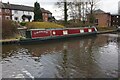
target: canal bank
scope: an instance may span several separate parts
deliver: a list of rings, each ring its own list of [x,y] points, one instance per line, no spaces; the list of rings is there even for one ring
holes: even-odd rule
[[[108,30],[104,31],[97,31],[96,33],[90,34],[77,35],[69,36],[57,37],[59,38],[54,37],[50,39],[50,38],[36,39],[31,40],[33,39],[10,39],[0,40],[0,44],[4,45],[11,44],[15,44],[24,43],[33,42],[38,41],[36,42],[41,41],[42,42],[48,40],[61,39],[74,37],[87,36],[91,36],[97,34],[106,34],[107,33],[120,32],[116,30]]]
[[[103,34],[107,33],[118,32],[117,28],[116,30],[111,30],[101,31],[97,31],[97,34]]]
[[[6,39],[4,40],[0,40],[0,44],[4,44],[2,45],[7,44],[18,44],[20,40],[18,39]]]

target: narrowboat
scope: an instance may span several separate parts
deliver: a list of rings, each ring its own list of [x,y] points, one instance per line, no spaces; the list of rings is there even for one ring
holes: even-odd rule
[[[30,29],[25,31],[25,38],[24,39],[20,39],[20,42],[23,42],[21,43],[26,42],[33,42],[42,41],[49,40],[60,39],[72,37],[87,35],[96,34],[97,32],[97,31],[96,27],[83,27],[79,28],[64,28],[50,29]]]

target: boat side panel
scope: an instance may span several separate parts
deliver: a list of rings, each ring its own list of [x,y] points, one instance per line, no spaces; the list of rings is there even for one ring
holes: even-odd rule
[[[96,31],[95,30],[95,28],[92,28],[92,32]]]
[[[80,29],[68,29],[68,34],[79,34],[80,33]]]
[[[47,37],[51,36],[51,31],[49,30],[35,30],[31,31],[32,35],[31,33],[32,38],[38,38]]]
[[[52,36],[63,36],[63,30],[52,30],[51,33],[52,31]]]
[[[84,32],[88,32],[88,28],[84,28]]]
[[[32,39],[41,38],[53,37],[60,36],[65,36],[74,35],[86,33],[88,34],[91,33],[96,32],[95,28],[80,28],[82,29],[78,28],[74,29],[70,29],[66,28],[68,29],[59,29],[55,30],[57,29],[42,30],[30,30],[31,34],[31,37]]]

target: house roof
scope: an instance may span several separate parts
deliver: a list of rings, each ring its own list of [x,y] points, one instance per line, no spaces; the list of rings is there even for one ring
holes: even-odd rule
[[[0,2],[0,8],[7,9],[15,10],[28,11],[34,11],[34,7],[22,5],[14,4],[4,3]],[[51,13],[50,11],[46,10],[43,8],[41,8],[41,10],[42,12]]]
[[[106,14],[110,15],[110,13],[108,12],[104,12],[103,10],[99,9],[97,10],[95,10],[94,13],[97,14]]]
[[[51,14],[51,12],[47,10],[43,11],[43,12]]]
[[[97,10],[95,10],[94,13],[107,13],[103,11],[104,10],[99,9]]]
[[[11,6],[12,11],[13,10],[17,10],[28,11],[33,11],[35,9],[33,7],[21,5],[10,4]]]

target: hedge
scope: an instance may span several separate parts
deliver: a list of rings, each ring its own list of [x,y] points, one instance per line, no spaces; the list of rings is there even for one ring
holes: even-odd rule
[[[17,32],[18,34],[17,28],[18,24],[17,23],[10,20],[2,20],[2,38],[4,39],[8,38],[7,39],[12,37],[13,38],[14,37]]]
[[[41,28],[64,28],[64,26],[56,24],[57,23],[45,22],[28,22],[26,25],[26,27],[30,29]]]

